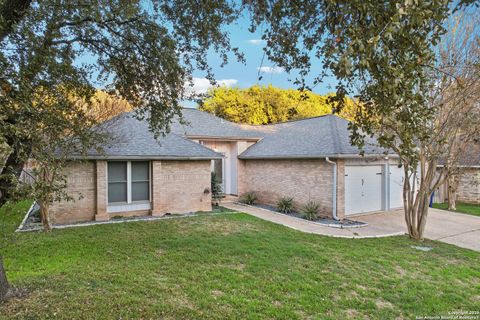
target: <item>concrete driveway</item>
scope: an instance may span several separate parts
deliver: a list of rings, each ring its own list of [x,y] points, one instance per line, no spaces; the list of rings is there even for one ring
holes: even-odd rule
[[[367,226],[359,228],[336,228],[330,227],[313,222],[260,208],[236,203],[230,203],[226,202],[221,205],[240,212],[244,212],[262,219],[286,226],[290,228],[305,232],[335,237],[350,238],[362,238],[383,237],[403,234],[407,233],[403,210],[399,210],[352,217],[352,219],[359,221],[368,222]],[[471,249],[480,252],[480,217],[430,208],[425,235],[426,238],[456,245],[460,247]]]
[[[456,245],[460,247],[471,249],[480,252],[480,217],[464,214],[448,211],[430,208],[425,233],[425,238],[439,241]],[[392,228],[406,232],[406,226],[404,218],[404,214],[402,210],[397,211],[360,216],[353,218],[356,220],[366,222],[372,226],[376,226],[380,228]]]

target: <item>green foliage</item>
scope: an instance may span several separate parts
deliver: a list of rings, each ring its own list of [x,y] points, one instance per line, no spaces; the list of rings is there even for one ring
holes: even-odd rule
[[[206,52],[215,51],[226,61],[226,52],[233,50],[222,26],[232,22],[237,15],[234,4],[224,1],[204,1],[200,7],[193,2],[149,1],[95,1],[88,5],[79,2],[50,0],[36,1],[5,0],[0,2],[0,122],[0,204],[20,194],[18,178],[25,162],[32,158],[43,168],[41,185],[33,186],[27,197],[36,197],[63,189],[64,181],[58,182],[57,173],[61,171],[66,156],[74,152],[84,155],[90,149],[99,147],[100,134],[90,129],[98,122],[110,117],[112,113],[97,112],[96,106],[106,97],[95,96],[96,88],[102,87],[117,98],[115,105],[121,109],[125,107],[136,109],[139,118],[146,118],[156,136],[168,131],[170,120],[181,115],[180,101],[186,98],[185,84],[194,68],[210,73]],[[48,195],[45,202],[54,200]],[[62,155],[54,152],[61,149]],[[46,179],[54,182],[45,184]]]
[[[304,218],[312,221],[317,219],[318,218],[319,210],[319,203],[315,201],[309,201],[303,206],[301,212]]]
[[[292,211],[293,207],[293,197],[283,197],[279,199],[277,203],[277,208],[280,212],[285,213],[289,213]]]
[[[256,85],[246,89],[221,87],[211,89],[208,93],[206,98],[200,104],[200,109],[209,112],[232,122],[250,124],[267,124],[318,116],[332,113],[332,106],[327,101],[334,95],[327,95],[323,96],[307,91],[301,91],[293,89],[283,89],[271,86],[262,86]],[[348,98],[347,105],[339,115],[350,120],[353,118],[355,106],[354,101]]]
[[[223,196],[223,192],[221,183],[217,176],[215,172],[212,172],[211,175],[211,187],[212,199],[215,205],[218,205],[219,200],[220,201]]]
[[[248,192],[246,192],[242,197],[242,202],[249,205],[254,205],[258,199],[258,197],[256,193],[252,191]]]

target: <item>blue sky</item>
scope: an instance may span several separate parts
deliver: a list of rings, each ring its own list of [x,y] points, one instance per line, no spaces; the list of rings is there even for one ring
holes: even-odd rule
[[[246,64],[237,62],[233,56],[227,65],[221,68],[218,56],[212,53],[209,57],[209,64],[213,69],[217,82],[222,85],[246,88],[256,84],[266,85],[271,84],[278,87],[285,88],[297,88],[290,79],[295,80],[295,74],[287,74],[284,70],[265,58],[262,64],[264,42],[260,40],[262,36],[260,32],[253,34],[248,31],[249,23],[247,19],[241,19],[235,24],[229,26],[227,30],[230,34],[232,47],[237,47],[245,54]],[[204,78],[206,74],[199,72],[194,72],[194,90],[199,93],[205,92],[210,85],[208,81]],[[335,86],[336,82],[335,78],[331,77],[325,79],[323,83],[315,87],[313,91],[320,94],[324,94],[335,91]],[[314,61],[312,65],[312,70],[317,70],[316,74],[311,74],[310,81],[316,75],[320,74],[321,69],[321,65],[320,61]],[[195,106],[194,102],[185,102],[185,105],[190,107]],[[258,81],[259,68],[261,68],[260,73],[263,77],[261,81]]]

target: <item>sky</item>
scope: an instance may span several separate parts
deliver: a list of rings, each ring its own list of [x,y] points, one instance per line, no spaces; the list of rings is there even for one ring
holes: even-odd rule
[[[262,64],[263,50],[265,44],[261,39],[261,33],[259,32],[253,34],[248,31],[249,23],[247,19],[241,19],[237,23],[230,26],[226,29],[230,34],[232,47],[238,47],[245,55],[246,64],[237,62],[233,56],[227,65],[222,68],[218,56],[213,53],[208,56],[209,64],[213,69],[217,83],[229,87],[234,87],[247,88],[256,84],[265,85],[271,84],[278,87],[285,88],[298,88],[292,83],[295,78],[295,74],[287,74],[284,69],[274,64],[265,57]],[[209,82],[201,72],[193,72],[193,78],[194,85],[193,90],[197,93],[205,93],[211,86]],[[336,80],[332,77],[325,79],[323,83],[316,86],[313,90],[315,93],[322,94],[330,93],[335,91]],[[316,75],[320,74],[321,70],[321,65],[320,61],[314,61],[312,70],[317,70]],[[193,101],[184,101],[185,106],[190,107],[197,106]],[[315,74],[310,75],[310,84]],[[263,77],[259,82],[258,78],[259,75]]]

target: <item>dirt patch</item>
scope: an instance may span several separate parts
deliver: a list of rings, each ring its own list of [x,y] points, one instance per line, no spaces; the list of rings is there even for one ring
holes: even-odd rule
[[[376,306],[378,309],[393,308],[393,305],[389,302],[380,298],[375,301]]]
[[[224,295],[224,293],[222,291],[218,290],[212,290],[211,293],[214,298],[216,298]]]
[[[403,277],[407,275],[407,271],[400,266],[395,266],[395,270],[398,274],[399,276]]]
[[[345,310],[346,317],[349,319],[351,319],[358,318],[359,314],[359,312],[357,310],[353,309],[349,309]]]

